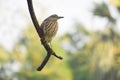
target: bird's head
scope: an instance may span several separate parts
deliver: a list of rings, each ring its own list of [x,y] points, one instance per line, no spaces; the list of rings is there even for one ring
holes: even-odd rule
[[[50,20],[57,20],[63,18],[64,18],[64,17],[56,15],[57,14],[54,14],[48,17]]]

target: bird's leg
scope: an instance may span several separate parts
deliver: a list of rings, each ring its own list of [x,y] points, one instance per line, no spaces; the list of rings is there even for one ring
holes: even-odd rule
[[[52,43],[50,41],[50,46],[52,49]]]

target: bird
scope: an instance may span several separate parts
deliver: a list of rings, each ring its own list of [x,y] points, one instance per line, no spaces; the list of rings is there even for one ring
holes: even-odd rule
[[[42,29],[45,41],[47,42],[45,43],[51,43],[52,39],[56,34],[58,30],[58,22],[57,21],[62,18],[65,18],[63,16],[59,16],[55,14],[51,15],[47,18],[41,23],[40,28]]]

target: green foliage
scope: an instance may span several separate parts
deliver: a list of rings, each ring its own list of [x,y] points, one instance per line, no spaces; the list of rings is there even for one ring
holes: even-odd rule
[[[108,6],[106,3],[102,3],[100,4],[96,3],[95,6],[94,10],[93,11],[93,15],[101,17],[106,17],[110,22],[115,23],[116,20],[111,16]]]
[[[102,31],[95,31],[97,32],[91,31],[86,29],[85,26],[80,23],[76,22],[73,26],[74,26],[73,30],[69,33],[64,34],[62,37],[53,39],[52,42],[52,47],[57,54],[62,56],[65,58],[61,61],[59,60],[54,57],[51,57],[49,62],[41,72],[36,71],[36,69],[40,64],[46,55],[46,52],[40,42],[40,40],[33,26],[29,26],[26,30],[23,31],[23,35],[15,46],[12,52],[7,52],[4,48],[0,47],[0,75],[0,80],[51,80],[120,80],[120,73],[119,75],[120,70],[119,65],[120,67],[120,37],[118,29],[114,23],[117,21],[113,18],[112,18],[107,4],[104,3],[100,4],[96,4],[93,13],[96,16],[102,17],[106,17],[110,23],[107,24],[107,28],[105,25],[105,29]],[[14,70],[12,65],[15,63],[18,63],[14,66],[18,67],[18,70]]]
[[[108,7],[105,3],[100,3],[102,4],[95,4],[95,8],[93,12],[93,14],[98,16],[105,17],[110,16],[110,13]]]

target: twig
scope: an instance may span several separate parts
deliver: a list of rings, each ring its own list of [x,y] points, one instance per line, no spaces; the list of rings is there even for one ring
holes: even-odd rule
[[[39,37],[41,40],[42,45],[43,45],[47,52],[47,55],[40,66],[36,69],[39,71],[41,71],[48,61],[51,55],[54,55],[56,58],[61,59],[63,58],[57,55],[56,54],[45,41],[42,29],[40,28],[36,17],[34,12],[33,3],[32,5],[32,0],[27,0],[29,12],[33,23],[36,30],[39,36]]]

